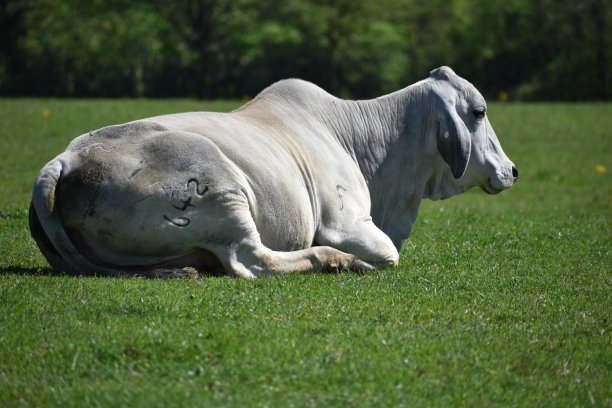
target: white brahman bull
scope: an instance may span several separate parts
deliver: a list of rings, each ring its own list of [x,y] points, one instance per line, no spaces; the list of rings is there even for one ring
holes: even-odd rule
[[[335,98],[311,83],[294,79],[281,81],[267,88],[252,101],[232,113],[186,113],[161,116],[108,127],[80,136],[42,169],[34,187],[30,217],[31,233],[53,268],[76,274],[126,275],[160,277],[227,272],[237,277],[251,278],[262,275],[315,270],[364,269],[397,265],[402,241],[409,236],[422,198],[444,199],[477,185],[493,195],[513,185],[519,174],[504,153],[486,116],[486,102],[474,86],[445,66],[432,71],[429,78],[389,95],[367,101],[348,101]]]

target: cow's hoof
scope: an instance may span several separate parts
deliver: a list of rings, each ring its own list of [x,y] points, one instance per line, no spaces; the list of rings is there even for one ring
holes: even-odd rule
[[[349,266],[350,269],[354,271],[364,271],[373,270],[376,268],[375,267],[357,258],[355,258],[355,259]]]
[[[326,265],[326,266],[323,270],[323,272],[331,274],[340,274],[341,270],[342,270],[342,266],[337,263],[330,263]]]

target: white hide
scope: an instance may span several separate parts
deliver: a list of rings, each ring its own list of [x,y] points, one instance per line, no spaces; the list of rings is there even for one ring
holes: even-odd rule
[[[101,129],[74,139],[67,150],[44,167],[34,187],[30,230],[52,267],[70,272],[118,275],[169,276],[223,271],[243,277],[317,269],[365,269],[397,265],[402,241],[409,236],[422,198],[443,199],[477,186],[492,194],[512,186],[518,174],[512,162],[505,156],[485,113],[487,104],[477,90],[447,67],[435,69],[429,78],[390,95],[367,101],[339,100],[309,82],[288,79],[272,85],[245,106],[231,113],[187,113],[162,116]]]

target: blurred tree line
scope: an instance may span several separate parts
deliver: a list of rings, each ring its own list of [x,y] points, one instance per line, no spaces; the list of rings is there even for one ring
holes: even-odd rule
[[[279,78],[296,77],[311,80],[335,95],[362,98],[393,91],[426,77],[430,69],[448,64],[491,98],[508,93],[512,99],[605,100],[612,98],[611,6],[609,0],[317,0],[295,0],[273,1],[248,0],[0,0],[0,95],[140,97],[190,96],[204,98],[233,98],[251,96]]]

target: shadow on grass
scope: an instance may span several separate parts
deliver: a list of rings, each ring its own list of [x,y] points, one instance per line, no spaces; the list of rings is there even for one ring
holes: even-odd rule
[[[8,267],[0,267],[0,275],[6,275],[11,274],[20,275],[43,276],[67,276],[66,274],[55,272],[51,268],[47,267],[32,267],[32,268],[17,266],[10,266]]]
[[[52,277],[94,278],[115,279],[140,279],[163,280],[188,279],[206,279],[225,278],[229,276],[224,273],[200,273],[195,277],[186,276],[174,277],[154,277],[138,275],[109,276],[103,275],[80,274],[78,275],[55,271],[49,267],[35,267],[10,266],[6,267],[0,267],[0,276],[7,275],[39,276]],[[336,272],[322,271],[316,271],[317,274],[334,276],[335,275],[349,274],[361,276],[372,276],[376,274],[383,273],[391,268],[384,268],[371,271],[350,271],[348,269]],[[302,275],[308,275],[314,272],[303,272]]]
[[[214,278],[220,278],[228,275],[217,273],[201,273],[195,277],[186,276],[168,277],[161,276],[155,277],[136,275],[108,276],[104,275],[82,274],[77,275],[56,271],[49,267],[31,267],[31,268],[19,266],[10,266],[6,267],[0,267],[0,276],[5,275],[12,275],[44,276],[63,277],[86,278],[132,279],[151,279],[155,280],[178,279],[199,279],[203,278],[207,279]]]

